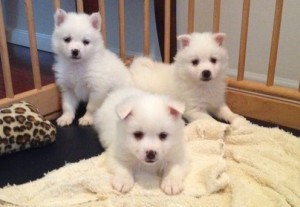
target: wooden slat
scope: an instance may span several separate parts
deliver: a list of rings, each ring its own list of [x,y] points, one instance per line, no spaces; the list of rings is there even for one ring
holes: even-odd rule
[[[124,0],[119,0],[119,38],[120,52],[120,56],[124,63],[126,61],[125,44],[125,23],[124,6]]]
[[[83,0],[76,0],[77,12],[84,12]]]
[[[170,63],[170,39],[171,19],[171,0],[165,0],[165,10],[164,27],[165,25],[164,33],[165,31],[164,38],[164,62],[166,63]]]
[[[58,10],[57,9],[61,8],[61,0],[54,0],[54,10]]]
[[[16,102],[23,100],[27,101],[33,104],[38,107],[41,114],[44,115],[53,114],[51,113],[59,111],[61,110],[60,99],[60,94],[56,84],[53,83],[46,86],[44,86],[39,90],[35,89],[18,94],[13,97],[15,98],[8,98],[0,99],[0,107],[4,107]]]
[[[46,120],[55,120],[61,116],[62,112],[61,110],[57,111],[56,111],[49,114],[43,115]]]
[[[195,12],[195,0],[189,0],[188,3],[188,26],[187,30],[189,34],[190,33],[194,32],[194,28]]]
[[[227,97],[227,102],[229,106],[234,112],[247,117],[253,118],[280,125],[297,129],[300,129],[300,103],[293,103],[287,102],[283,100],[278,100],[271,97],[265,97],[257,95],[250,94],[246,92],[232,90],[228,88]]]
[[[220,25],[220,21],[221,7],[221,0],[214,0],[214,4],[213,19],[213,32],[215,33],[219,32]]]
[[[34,85],[35,89],[41,89],[42,86],[41,81],[41,77],[39,64],[39,60],[38,55],[36,38],[35,34],[35,27],[34,22],[35,24],[33,10],[32,0],[25,0],[25,8],[27,19],[27,21],[29,36],[30,47],[31,59],[33,74]]]
[[[244,0],[243,5],[242,21],[241,30],[240,42],[239,57],[238,67],[237,80],[241,81],[242,80],[244,79],[245,64],[246,56],[247,40],[248,32],[248,28],[250,9],[250,0]]]
[[[277,54],[278,50],[279,40],[281,24],[282,14],[283,4],[283,0],[276,0],[275,11],[273,27],[273,31],[272,38],[270,54],[269,60],[269,64],[267,80],[267,86],[271,86],[274,84],[274,80],[276,67]]]
[[[149,44],[150,40],[149,35],[150,17],[149,0],[144,0],[144,55],[147,56],[149,55]]]
[[[296,101],[300,102],[300,92],[297,91],[297,89],[294,89],[277,86],[273,86],[267,87],[265,84],[252,81],[242,80],[244,81],[236,81],[235,79],[231,78],[227,78],[227,82],[230,87],[236,88],[253,92],[260,93],[267,95],[291,100],[292,101]]]
[[[2,1],[0,0],[0,44],[0,51],[2,67],[4,82],[6,97],[11,98],[14,96],[11,73],[9,59],[7,44],[7,42],[5,30],[5,26],[3,16],[3,12]]]
[[[101,20],[101,31],[105,46],[107,44],[106,33],[106,20],[105,5],[105,0],[98,0],[99,10],[100,8]]]

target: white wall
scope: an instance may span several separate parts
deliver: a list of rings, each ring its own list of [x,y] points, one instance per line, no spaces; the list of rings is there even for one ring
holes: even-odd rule
[[[26,18],[24,0],[7,0],[3,2],[3,6],[5,22],[7,33],[7,40],[12,43],[27,46],[29,46],[29,43],[27,27],[27,20]],[[35,23],[35,27],[37,35],[37,44],[39,49],[47,51],[51,51],[51,34],[54,26],[53,15],[54,11],[53,0],[33,0],[33,7]],[[75,7],[75,1],[66,0],[62,2],[62,6],[65,10],[70,11],[74,11]]]
[[[140,55],[143,51],[143,35],[142,31],[143,27],[143,1],[137,0],[125,0],[126,9],[125,7],[126,41],[126,47],[127,55]],[[26,17],[25,13],[23,0],[11,0],[5,1],[3,7],[5,12],[4,14],[6,25],[8,42],[26,46],[29,46]],[[38,48],[45,51],[51,51],[51,36],[53,28],[53,15],[54,11],[53,0],[33,0],[34,14]],[[117,54],[119,52],[118,16],[118,0],[108,0],[106,3],[107,37],[107,47]],[[160,55],[155,25],[153,1],[151,1],[150,4],[150,32],[151,30],[150,40],[151,55],[159,59]],[[75,11],[75,1],[67,0],[62,0],[62,8],[67,11]]]
[[[275,1],[265,0],[252,0],[251,2],[247,51],[246,66],[246,79],[250,79],[265,82],[268,66],[271,43],[272,31],[274,15]],[[300,1],[291,0],[284,1],[283,15],[277,64],[275,84],[296,88],[299,86],[300,72],[300,61],[298,61],[300,57],[300,25],[298,21],[300,18]],[[228,1],[221,1],[221,22],[220,31],[227,33],[227,41],[226,45],[229,51],[230,57],[230,69],[229,74],[235,76],[238,63],[239,47],[243,1],[239,0],[232,0]],[[212,31],[213,4],[213,0],[196,0],[196,5],[195,10],[196,14],[195,23],[195,31],[199,32]],[[186,33],[187,17],[187,0],[183,1],[178,1],[177,9],[178,25],[178,34]]]

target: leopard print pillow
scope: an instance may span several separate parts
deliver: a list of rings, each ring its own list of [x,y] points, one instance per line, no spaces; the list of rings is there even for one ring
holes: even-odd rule
[[[0,155],[14,152],[30,148],[43,146],[48,144],[54,142],[56,137],[56,129],[54,125],[49,121],[44,119],[36,107],[29,103],[24,101],[14,104],[9,107],[0,109]]]

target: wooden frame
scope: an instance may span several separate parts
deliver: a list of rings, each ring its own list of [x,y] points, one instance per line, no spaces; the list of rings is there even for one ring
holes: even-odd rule
[[[0,99],[0,107],[8,106],[14,102],[17,102],[23,100],[27,101],[34,104],[34,105],[38,106],[40,113],[46,117],[44,118],[50,119],[57,118],[61,110],[60,99],[60,95],[57,87],[54,83],[46,86],[41,87],[41,89],[34,89],[15,95],[12,100],[12,98],[8,98]]]
[[[264,95],[260,93],[250,93],[249,91],[241,90],[234,88],[228,88],[227,96],[227,100],[228,104],[233,111],[244,116],[253,118],[293,128],[300,129],[300,107],[299,103],[290,102],[285,99],[280,99],[275,97],[269,96]]]

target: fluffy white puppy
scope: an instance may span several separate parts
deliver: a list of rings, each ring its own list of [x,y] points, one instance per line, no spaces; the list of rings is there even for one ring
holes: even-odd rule
[[[52,45],[56,61],[53,67],[55,74],[56,82],[60,89],[62,97],[62,106],[63,112],[62,116],[58,118],[57,123],[60,127],[71,124],[75,116],[76,109],[80,101],[87,102],[86,114],[78,120],[80,125],[90,125],[93,123],[92,114],[101,104],[109,91],[119,87],[131,84],[131,80],[129,72],[123,63],[116,55],[105,48],[103,43],[103,39],[100,32],[101,18],[99,13],[94,13],[90,15],[79,13],[66,13],[63,9],[58,9],[54,15],[55,25],[52,37]]]
[[[183,133],[184,123],[181,116],[185,107],[182,103],[161,95],[150,94],[134,88],[126,88],[124,89],[119,89],[109,94],[107,98],[100,109],[96,111],[94,119],[94,126],[98,133],[100,141],[107,150],[107,163],[113,176],[112,181],[112,186],[117,190],[123,193],[127,192],[134,186],[135,178],[135,174],[142,170],[148,173],[157,173],[162,177],[161,188],[167,194],[179,194],[183,189],[183,183],[187,168],[187,160],[183,140]]]
[[[180,47],[177,53],[173,64],[166,64],[155,62],[148,58],[144,57],[140,57],[135,59],[130,67],[130,71],[136,86],[147,91],[170,95],[177,99],[185,102],[186,106],[184,117],[190,122],[200,118],[212,118],[207,114],[211,114],[219,118],[231,123],[237,118],[241,117],[230,110],[225,101],[225,95],[226,85],[225,81],[226,71],[228,67],[228,54],[223,45],[224,43],[225,34],[221,33],[193,33],[178,36]]]

